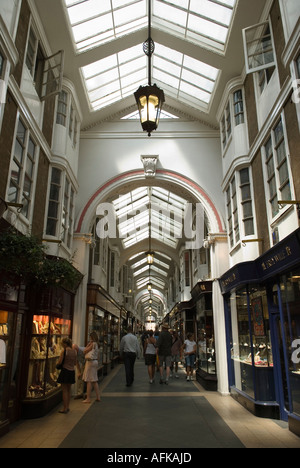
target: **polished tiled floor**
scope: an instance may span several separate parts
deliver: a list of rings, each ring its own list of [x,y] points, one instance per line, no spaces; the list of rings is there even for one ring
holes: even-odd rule
[[[72,401],[70,414],[65,415],[59,414],[57,408],[44,418],[18,422],[9,433],[0,439],[0,448],[138,448],[200,448],[239,447],[254,448],[300,448],[300,438],[291,433],[284,422],[256,418],[230,397],[223,397],[217,393],[207,392],[196,382],[186,382],[183,369],[180,373],[180,380],[172,379],[168,386],[157,383],[149,385],[146,369],[142,362],[137,362],[136,367],[136,376],[134,385],[129,388],[125,387],[124,366],[117,367],[101,384],[102,402],[89,405],[83,404],[81,399]]]

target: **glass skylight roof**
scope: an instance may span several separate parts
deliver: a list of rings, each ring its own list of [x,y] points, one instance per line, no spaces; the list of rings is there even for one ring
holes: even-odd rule
[[[148,26],[148,0],[61,0],[65,5],[73,36],[76,51],[82,53]],[[235,7],[238,0],[152,0],[152,28],[156,28],[214,50],[224,50]],[[175,50],[155,42],[155,50],[152,61],[151,77],[153,82],[164,89],[165,94],[202,110],[207,110],[211,100],[219,73],[217,69]],[[148,84],[147,58],[143,52],[142,43],[131,48],[114,54],[82,68],[81,71],[86,88],[91,110],[97,111],[133,94],[139,87]]]
[[[148,12],[147,4],[148,0],[64,0],[72,30],[76,49],[82,52],[147,26],[147,16]],[[152,22],[153,27],[161,28],[192,41],[205,42],[214,47],[223,48],[226,41],[235,5],[237,0],[152,0],[152,9],[153,13]]]
[[[81,68],[91,107],[94,110],[98,110],[133,94],[139,87],[147,84],[147,58],[142,50],[142,46],[138,45],[105,58]],[[152,63],[152,73],[153,81],[163,88],[166,94],[197,107],[207,107],[211,99],[219,72],[219,70],[180,52],[156,43]]]
[[[151,219],[151,237],[158,240],[175,249],[182,232],[182,225],[181,220],[183,217],[187,201],[159,187],[144,187],[135,190],[119,198],[113,202],[116,214],[119,221],[119,235],[122,239],[124,248],[128,248],[133,245],[149,237],[149,227]],[[173,217],[172,213],[176,214]]]
[[[66,5],[76,47],[77,50],[83,52],[107,42],[139,29],[147,24],[147,7],[146,0],[64,0]]]
[[[211,46],[223,49],[226,42],[236,0],[171,0],[167,1],[163,0],[154,0],[153,5],[153,25],[170,31],[187,39],[198,42],[205,42]]]

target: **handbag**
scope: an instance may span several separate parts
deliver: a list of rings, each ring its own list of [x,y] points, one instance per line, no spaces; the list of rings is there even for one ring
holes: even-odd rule
[[[66,354],[66,350],[65,349],[63,359],[61,363],[62,364],[57,364],[56,367],[57,370],[62,370],[63,368],[64,363]]]

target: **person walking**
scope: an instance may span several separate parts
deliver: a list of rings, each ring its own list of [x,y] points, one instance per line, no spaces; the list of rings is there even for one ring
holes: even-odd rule
[[[90,335],[90,340],[88,344],[84,349],[85,359],[86,363],[83,375],[83,379],[87,384],[87,394],[86,399],[82,402],[87,404],[91,403],[91,395],[92,387],[94,387],[96,394],[96,401],[100,402],[100,392],[98,382],[98,336],[96,332],[92,332]]]
[[[148,366],[149,383],[152,384],[154,381],[155,375],[156,353],[156,339],[154,338],[154,334],[152,330],[150,330],[148,336],[149,337],[145,339],[144,346],[145,365]]]
[[[170,368],[172,359],[171,355],[172,353],[171,349],[172,347],[172,335],[168,332],[169,326],[167,323],[162,323],[162,331],[159,336],[157,343],[157,352],[159,359],[160,380],[160,384],[164,383],[163,377],[164,373],[164,369],[163,367],[165,362],[166,371],[166,375],[165,384],[168,385],[169,381],[170,372]]]
[[[140,357],[140,348],[137,337],[133,333],[132,327],[129,327],[126,335],[122,339],[120,345],[120,355],[124,362],[126,377],[126,386],[129,387],[133,384],[134,380],[134,367],[136,359]]]
[[[184,350],[186,365],[187,377],[187,381],[192,381],[193,379],[193,371],[195,366],[196,356],[196,351],[197,345],[195,341],[194,340],[194,334],[192,333],[187,333],[187,338],[184,343],[182,347],[182,350]]]
[[[76,344],[73,344],[73,348],[77,353],[77,370],[78,368],[77,377],[77,393],[74,398],[75,399],[80,399],[84,398],[84,388],[85,384],[82,378],[84,370],[85,362],[85,358],[84,351],[85,347],[80,347]]]
[[[179,378],[178,371],[178,365],[181,359],[181,354],[182,356],[181,349],[183,344],[182,340],[179,336],[178,332],[174,329],[172,337],[173,342],[171,350],[172,356],[171,375],[175,373],[175,378]]]
[[[61,369],[61,371],[58,377],[57,382],[61,384],[62,388],[63,398],[63,409],[58,412],[66,415],[70,410],[69,406],[71,398],[71,387],[75,382],[75,367],[77,363],[77,354],[76,350],[72,348],[72,341],[68,338],[63,338],[61,342],[63,349],[57,364],[57,367]]]

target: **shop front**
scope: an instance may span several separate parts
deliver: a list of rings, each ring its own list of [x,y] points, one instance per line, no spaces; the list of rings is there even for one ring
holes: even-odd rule
[[[21,350],[23,347],[23,333],[24,319],[26,311],[24,288],[17,284],[8,286],[4,282],[0,282],[0,437],[9,430],[9,424],[18,420],[20,416],[20,401],[21,375]]]
[[[170,328],[176,330],[184,341],[189,333],[193,333],[197,346],[196,373],[197,381],[206,389],[210,391],[217,391],[217,387],[218,381],[217,376],[215,346],[213,310],[212,301],[212,281],[199,281],[191,292],[192,300],[185,302],[177,303],[168,316]]]
[[[196,376],[199,383],[206,389],[212,391],[217,391],[217,380],[216,359],[215,350],[214,327],[212,300],[212,281],[198,282],[191,292],[193,300],[195,312],[196,332],[195,336],[197,344],[197,365]]]
[[[22,410],[21,414],[22,418],[29,419],[42,417],[55,407],[61,400],[61,385],[57,383],[59,372],[56,368],[57,361],[63,349],[61,342],[63,338],[71,338],[73,325],[73,304],[74,294],[62,288],[43,288],[30,298],[30,305],[26,320],[26,326],[24,348],[23,356],[24,360],[22,382]]]
[[[99,366],[98,371],[99,379],[109,373],[119,361],[120,330],[121,320],[124,316],[124,310],[122,314],[122,309],[108,294],[101,286],[94,284],[88,284],[87,305],[87,342],[88,340],[88,335],[93,331],[97,332],[99,339]]]
[[[227,272],[219,281],[224,298],[226,322],[227,346],[230,391],[233,397],[257,416],[274,418],[289,421],[290,430],[300,435],[300,231],[299,229],[256,260],[237,265]]]

